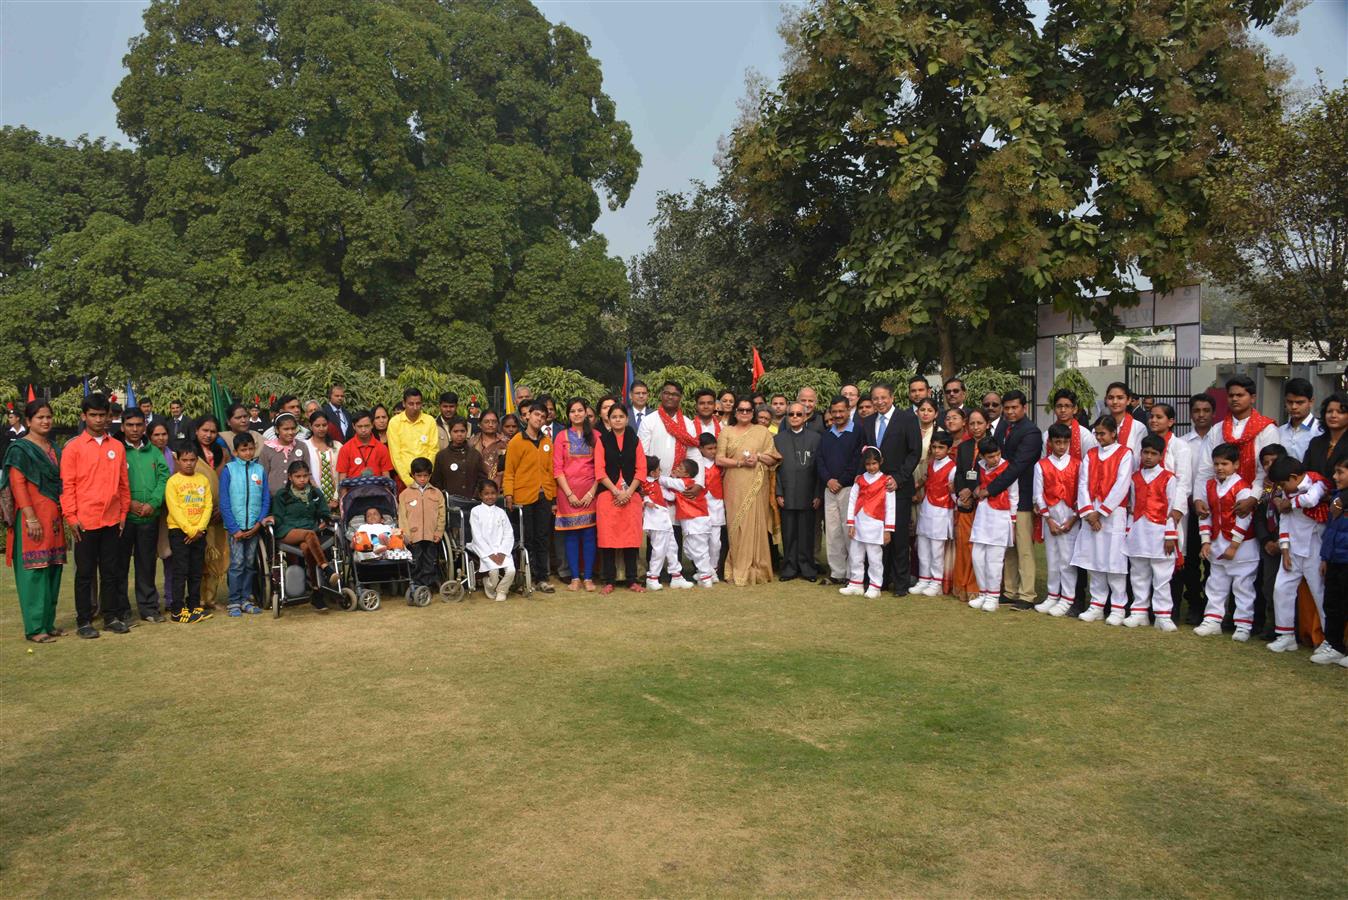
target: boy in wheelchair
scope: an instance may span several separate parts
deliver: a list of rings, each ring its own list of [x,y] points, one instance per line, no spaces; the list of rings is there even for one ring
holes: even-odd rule
[[[307,563],[312,567],[315,584],[319,575],[326,576],[329,585],[336,587],[339,582],[339,576],[335,566],[326,558],[319,532],[331,529],[330,510],[322,492],[310,483],[310,468],[304,460],[295,460],[290,463],[287,470],[287,483],[277,491],[272,500],[271,513],[275,520],[274,532],[279,542],[299,549]],[[322,610],[327,608],[320,591],[314,590],[311,602],[316,609]]]

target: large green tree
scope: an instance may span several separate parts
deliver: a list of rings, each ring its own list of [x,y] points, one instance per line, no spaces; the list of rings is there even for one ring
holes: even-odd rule
[[[144,212],[110,209],[120,217],[34,261],[42,274],[7,292],[6,303],[38,331],[75,327],[68,342],[34,354],[33,366],[65,372],[121,362],[93,324],[102,316],[142,325],[202,322],[214,329],[205,345],[144,353],[139,369],[219,364],[225,371],[293,363],[322,352],[423,362],[481,375],[504,355],[518,366],[572,362],[585,352],[585,341],[539,342],[533,333],[562,321],[579,336],[592,331],[625,290],[624,268],[593,229],[603,196],[612,208],[627,201],[640,161],[626,123],[618,120],[586,38],[564,25],[552,25],[526,0],[176,0],[156,0],[144,14],[145,29],[124,57],[128,73],[115,92],[120,125],[133,140],[145,175]],[[78,247],[104,246],[112,235],[142,256],[81,255]],[[74,289],[80,278],[101,288],[93,293]]]
[[[1314,343],[1324,358],[1341,360],[1348,356],[1348,81],[1333,90],[1320,84],[1311,100],[1282,118],[1275,113],[1249,123],[1249,132],[1220,174],[1213,197],[1219,227],[1215,230],[1205,264],[1241,293],[1239,309],[1264,338]]]
[[[1113,330],[1115,306],[1133,301],[1141,275],[1163,290],[1188,278],[1192,257],[1210,222],[1212,175],[1240,122],[1271,103],[1273,76],[1263,50],[1247,36],[1251,20],[1267,21],[1281,4],[1216,0],[1051,0],[1042,20],[1021,0],[817,0],[801,16],[792,37],[792,63],[753,121],[736,131],[730,152],[735,189],[754,217],[789,225],[799,242],[825,252],[831,263],[810,288],[818,299],[802,327],[835,338],[829,361],[872,339],[878,322],[886,351],[917,360],[937,358],[946,374],[967,363],[997,363],[1032,340],[1036,305],[1047,302],[1091,317],[1107,333]]]

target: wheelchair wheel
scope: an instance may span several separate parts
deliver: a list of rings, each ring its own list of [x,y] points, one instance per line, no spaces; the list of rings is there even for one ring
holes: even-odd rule
[[[377,591],[368,588],[361,591],[358,597],[358,601],[360,608],[366,611],[375,611],[380,607],[381,599],[380,595]]]
[[[431,593],[429,588],[424,586],[415,586],[409,592],[408,599],[409,605],[417,607],[425,607],[429,605],[431,601]]]
[[[356,609],[358,602],[358,597],[356,592],[350,588],[344,588],[341,592],[339,602],[340,608],[345,611],[350,611]]]
[[[256,601],[258,606],[265,609],[272,603],[272,596],[274,592],[270,569],[265,553],[260,546],[255,559],[255,583],[257,588]]]
[[[465,597],[465,590],[463,584],[457,581],[450,580],[443,582],[440,588],[440,592],[442,599],[446,602],[461,602]]]

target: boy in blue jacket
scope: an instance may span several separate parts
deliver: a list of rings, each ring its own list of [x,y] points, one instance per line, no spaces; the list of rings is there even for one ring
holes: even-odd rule
[[[235,438],[234,457],[220,472],[219,483],[221,513],[226,530],[230,537],[230,557],[228,573],[228,616],[233,617],[263,612],[251,599],[252,562],[256,554],[262,525],[270,523],[270,495],[268,491],[266,474],[260,462],[255,460],[257,449],[253,435],[244,431]]]
[[[1324,578],[1324,629],[1327,643],[1339,656],[1333,663],[1348,669],[1348,650],[1344,638],[1345,625],[1348,620],[1348,515],[1344,515],[1348,502],[1348,460],[1340,460],[1334,465],[1333,478],[1337,492],[1330,505],[1329,516],[1323,535],[1320,554],[1320,570]]]

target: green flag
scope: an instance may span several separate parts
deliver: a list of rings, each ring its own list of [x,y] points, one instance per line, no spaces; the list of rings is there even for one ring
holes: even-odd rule
[[[226,428],[227,410],[232,401],[228,391],[219,385],[214,374],[211,374],[210,381],[212,411],[222,430]]]

